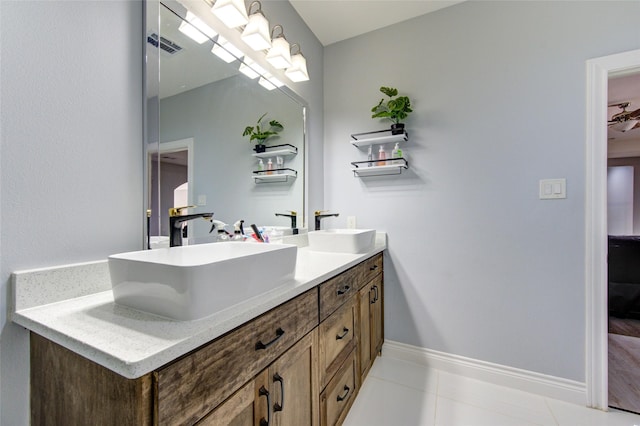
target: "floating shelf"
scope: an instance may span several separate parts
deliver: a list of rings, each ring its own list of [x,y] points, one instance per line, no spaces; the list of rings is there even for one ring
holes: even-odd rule
[[[351,162],[351,166],[355,166],[352,169],[354,176],[359,177],[394,175],[401,174],[403,169],[408,169],[408,161],[403,158],[395,158],[393,159]],[[376,165],[380,162],[385,162],[385,165]],[[402,162],[399,164],[395,162]],[[374,164],[370,166],[369,164]]]
[[[297,171],[292,169],[286,168],[280,169],[275,169],[268,171],[267,170],[261,171],[253,171],[253,178],[255,183],[269,183],[286,182],[290,179],[295,179],[297,176]]]
[[[373,144],[394,143],[408,140],[408,133],[405,131],[399,134],[392,134],[391,129],[353,134],[351,136],[351,144],[357,147],[365,147]]]
[[[252,154],[253,157],[261,158],[265,158],[277,156],[281,156],[296,155],[298,151],[297,147],[289,144],[281,144],[283,145],[278,145],[267,147],[266,148],[265,152],[257,153]]]

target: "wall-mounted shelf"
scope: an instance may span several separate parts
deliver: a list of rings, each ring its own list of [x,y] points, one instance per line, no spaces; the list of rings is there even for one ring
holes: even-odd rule
[[[365,147],[374,144],[394,143],[406,141],[408,140],[408,133],[405,131],[399,134],[392,134],[391,129],[353,134],[351,136],[351,144],[357,147]]]
[[[253,171],[253,177],[255,184],[262,183],[269,183],[286,182],[290,179],[295,179],[297,176],[297,171],[292,169],[286,168],[278,169],[259,171]]]
[[[284,156],[297,155],[298,151],[297,147],[289,144],[281,144],[283,145],[278,145],[266,147],[266,151],[258,153],[253,153],[252,156],[259,158],[265,158],[277,156]]]
[[[401,174],[403,169],[408,169],[408,161],[403,158],[395,158],[391,159],[370,161],[359,161],[351,163],[354,176],[361,177],[377,176],[394,175]],[[379,165],[379,163],[384,163],[384,165]]]

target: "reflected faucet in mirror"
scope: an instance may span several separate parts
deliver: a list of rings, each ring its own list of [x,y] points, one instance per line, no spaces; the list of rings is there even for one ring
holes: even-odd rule
[[[315,229],[316,231],[320,230],[321,226],[321,219],[328,217],[338,217],[340,213],[326,213],[326,211],[316,211],[314,212],[315,220]]]
[[[295,211],[289,211],[290,213],[289,214],[283,213],[275,213],[275,216],[289,217],[291,220],[291,224],[292,234],[294,235],[298,234],[297,221],[297,212]]]
[[[201,218],[211,221],[214,214],[213,212],[207,213],[198,213],[185,215],[181,215],[181,211],[188,208],[193,208],[197,206],[184,206],[180,207],[173,207],[169,209],[170,235],[170,247],[181,246],[182,244],[182,223],[195,219]],[[210,233],[214,230],[216,226],[212,226]]]

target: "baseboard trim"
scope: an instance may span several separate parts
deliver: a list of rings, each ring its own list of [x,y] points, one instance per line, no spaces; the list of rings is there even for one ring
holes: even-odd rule
[[[409,362],[483,381],[524,391],[585,406],[587,405],[587,393],[586,384],[580,382],[497,364],[405,344],[386,340],[382,349],[382,356],[398,359]]]

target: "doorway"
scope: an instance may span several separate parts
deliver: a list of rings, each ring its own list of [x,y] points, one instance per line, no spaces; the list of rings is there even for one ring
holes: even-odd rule
[[[607,290],[608,278],[607,256],[608,252],[607,207],[607,119],[608,83],[610,78],[633,74],[640,72],[640,49],[587,61],[587,112],[585,214],[586,224],[585,241],[586,277],[586,366],[587,406],[604,410],[608,410],[608,294]]]

